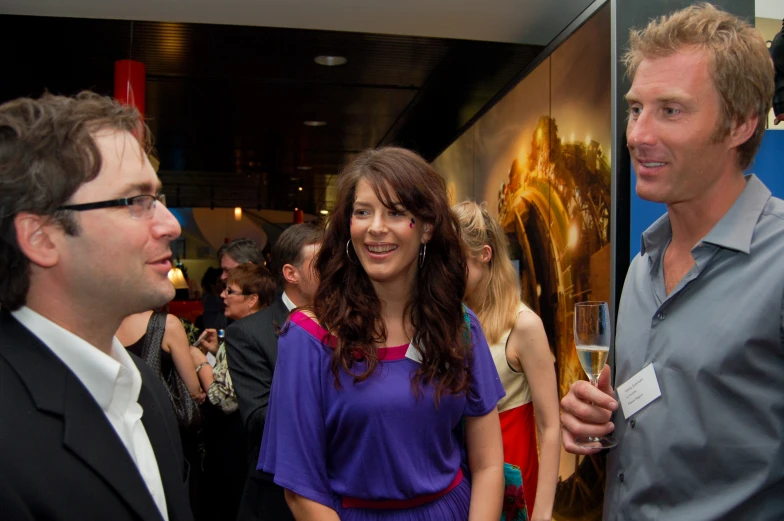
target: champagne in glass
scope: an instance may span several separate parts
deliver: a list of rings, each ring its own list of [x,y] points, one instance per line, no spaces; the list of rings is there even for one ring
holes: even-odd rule
[[[574,316],[574,334],[575,344],[579,360],[590,381],[593,386],[598,386],[598,380],[608,356],[611,339],[611,326],[607,302],[588,301],[575,304]],[[575,444],[587,448],[610,448],[617,445],[617,441],[609,435],[602,437],[591,437],[575,438]]]
[[[605,364],[609,353],[609,346],[591,345],[576,345],[578,357],[583,369],[592,381],[598,379]]]

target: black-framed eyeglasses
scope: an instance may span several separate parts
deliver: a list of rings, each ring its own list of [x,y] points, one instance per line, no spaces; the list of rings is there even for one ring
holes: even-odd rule
[[[234,295],[247,296],[246,294],[241,291],[235,291],[228,287],[226,287],[225,290],[226,294],[229,295]]]
[[[89,203],[59,206],[57,210],[62,210],[85,211],[104,208],[127,206],[130,211],[131,217],[135,219],[150,219],[154,214],[157,203],[159,202],[166,207],[166,196],[162,194],[152,195],[145,194],[132,197]]]

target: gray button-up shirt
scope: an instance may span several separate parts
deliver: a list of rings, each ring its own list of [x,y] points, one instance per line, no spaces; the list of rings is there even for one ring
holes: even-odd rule
[[[784,350],[782,346],[784,283],[784,201],[773,197],[757,178],[749,175],[745,189],[728,212],[692,251],[696,265],[667,297],[662,268],[664,252],[671,239],[671,226],[665,214],[642,235],[642,253],[633,260],[626,278],[619,310],[615,349],[616,385],[623,383],[652,362],[663,395],[627,420],[619,409],[615,417],[617,447],[609,452],[604,521],[784,520]]]

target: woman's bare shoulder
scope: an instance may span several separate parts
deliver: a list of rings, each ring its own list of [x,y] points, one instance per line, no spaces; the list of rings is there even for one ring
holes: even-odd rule
[[[172,314],[167,314],[166,319],[166,330],[175,329],[180,329],[184,330],[184,326],[178,317]]]
[[[513,331],[521,333],[529,333],[544,330],[543,322],[539,316],[531,309],[524,305],[521,305],[521,308],[517,315]]]

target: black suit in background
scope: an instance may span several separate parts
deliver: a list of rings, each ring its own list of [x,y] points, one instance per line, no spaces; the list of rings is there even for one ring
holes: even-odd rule
[[[287,321],[289,312],[279,295],[270,306],[233,323],[226,329],[227,359],[230,373],[238,399],[240,412],[249,437],[248,467],[249,471],[237,521],[261,520],[266,521],[286,521],[294,519],[285,501],[283,489],[274,484],[272,474],[256,470],[267,411],[273,374],[277,358],[278,331]]]
[[[4,521],[82,521],[87,520],[150,521],[163,519],[134,462],[102,410],[80,381],[57,356],[4,309],[0,314],[0,453],[0,518]],[[142,384],[138,400],[144,411],[142,421],[156,458],[166,497],[169,521],[192,521],[187,489],[187,474],[175,418],[167,395],[156,374],[138,358],[131,355],[141,374]]]
[[[784,114],[784,22],[783,27],[773,38],[769,51],[775,67],[775,75],[774,77],[775,87],[773,102],[774,115],[778,116]]]

